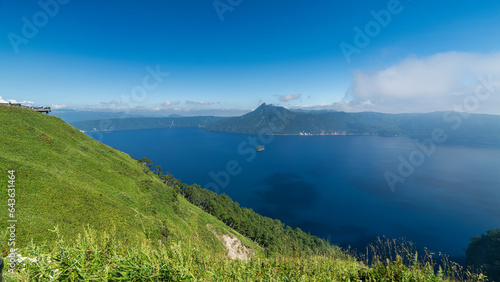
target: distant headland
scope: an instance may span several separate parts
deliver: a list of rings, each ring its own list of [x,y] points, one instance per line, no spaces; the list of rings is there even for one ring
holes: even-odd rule
[[[500,138],[500,115],[470,114],[465,120],[462,113],[450,111],[441,112],[393,114],[370,112],[358,112],[354,113],[330,111],[296,111],[268,104],[263,104],[256,109],[244,115],[236,117],[221,117],[207,116],[185,117],[141,117],[107,118],[105,123],[100,119],[75,122],[70,123],[76,128],[87,132],[95,131],[131,130],[157,128],[202,128],[207,131],[216,132],[228,132],[248,134],[271,135],[299,135],[308,136],[331,135],[343,136],[354,135],[399,136],[424,136],[433,134],[433,130],[438,129],[445,131],[447,135],[454,136],[489,137]]]

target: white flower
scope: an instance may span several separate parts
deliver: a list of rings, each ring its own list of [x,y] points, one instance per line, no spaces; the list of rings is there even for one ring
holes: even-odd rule
[[[27,260],[30,263],[36,263],[37,261],[37,257],[33,258],[26,257],[22,257],[19,253],[17,256],[18,256],[17,263],[21,263]],[[26,265],[25,263],[24,265]]]
[[[21,263],[27,259],[27,257],[21,257],[20,254],[17,260],[17,263]]]

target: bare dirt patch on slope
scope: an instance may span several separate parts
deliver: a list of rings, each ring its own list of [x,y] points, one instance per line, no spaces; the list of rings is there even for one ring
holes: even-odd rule
[[[207,226],[214,234],[225,246],[227,248],[228,252],[227,256],[231,259],[235,259],[246,260],[250,259],[254,254],[253,250],[243,245],[241,241],[235,235],[230,233],[226,235],[218,235],[214,227],[207,223]]]

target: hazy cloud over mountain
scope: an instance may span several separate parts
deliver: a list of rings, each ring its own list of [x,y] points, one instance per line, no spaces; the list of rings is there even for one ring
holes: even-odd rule
[[[300,99],[301,98],[301,94],[297,94],[291,95],[293,94],[289,94],[285,95],[278,95],[280,103],[281,102],[288,102],[294,100]]]
[[[375,71],[367,71],[359,70],[354,72],[352,84],[343,101],[332,105],[337,109],[349,111],[361,111],[366,110],[388,112],[424,112],[442,110],[472,110],[476,112],[500,114],[500,53],[486,55],[470,53],[447,52],[423,58],[410,57],[387,68]],[[481,91],[478,97],[474,98],[477,91]]]
[[[171,106],[180,104],[180,101],[167,101],[169,100],[165,101],[162,104],[162,106]]]
[[[209,101],[186,101],[184,102],[188,105],[210,105],[215,104],[215,102]]]

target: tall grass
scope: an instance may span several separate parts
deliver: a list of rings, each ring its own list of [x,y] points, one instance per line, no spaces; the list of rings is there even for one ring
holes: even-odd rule
[[[392,277],[396,281],[486,281],[486,277],[481,273],[475,273],[457,263],[450,261],[447,255],[439,254],[440,260],[436,260],[435,253],[431,252],[425,248],[423,253],[419,254],[416,247],[413,242],[402,239],[389,239],[385,237],[378,237],[377,240],[366,248],[366,253],[358,256],[363,260],[364,264],[371,266],[371,271],[364,276],[364,281],[380,281],[380,277]]]
[[[199,252],[196,244],[188,240],[166,244],[145,239],[141,244],[128,245],[114,239],[114,233],[97,232],[87,227],[74,241],[63,238],[57,228],[52,230],[58,238],[54,246],[31,244],[20,251],[21,258],[15,274],[7,274],[4,281],[224,281],[486,281],[482,274],[473,274],[446,260],[442,267],[437,265],[430,252],[420,257],[411,243],[385,239],[380,239],[369,247],[368,254],[371,258],[355,256],[342,251],[335,254],[299,257],[253,258],[247,261],[232,260],[216,255],[207,255]]]

